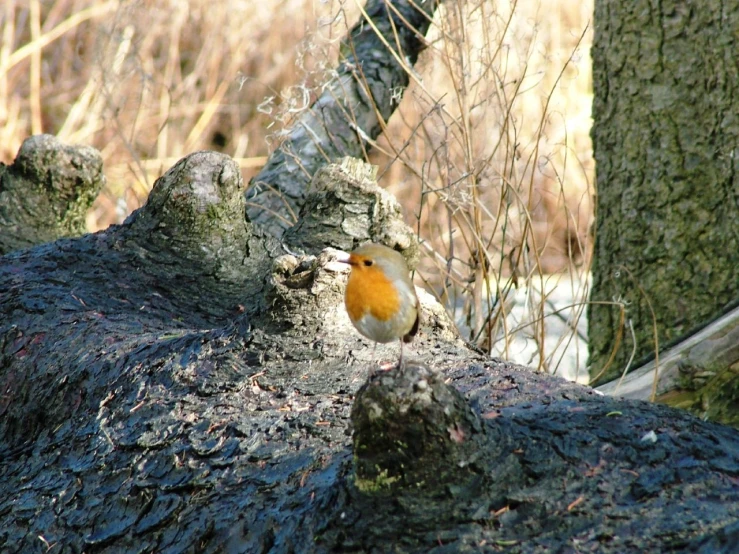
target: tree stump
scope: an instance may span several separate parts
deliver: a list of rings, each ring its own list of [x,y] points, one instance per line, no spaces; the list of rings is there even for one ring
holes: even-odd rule
[[[63,145],[52,135],[40,135],[26,139],[20,149],[13,164],[9,166],[0,163],[0,255],[19,249],[69,236],[79,236],[86,232],[85,215],[105,183],[101,155],[92,147]]]

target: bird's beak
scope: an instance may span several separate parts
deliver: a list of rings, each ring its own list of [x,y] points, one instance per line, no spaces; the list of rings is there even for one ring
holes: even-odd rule
[[[335,261],[342,263],[349,264],[350,262],[350,254],[346,252],[338,250],[335,251],[336,256]]]
[[[323,255],[328,255],[328,260],[324,266],[327,270],[339,273],[347,271],[350,257],[350,254],[343,251],[330,248],[326,248],[322,254]]]

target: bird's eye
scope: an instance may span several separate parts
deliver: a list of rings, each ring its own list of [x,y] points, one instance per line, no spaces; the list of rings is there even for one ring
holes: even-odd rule
[[[368,267],[373,265],[374,264],[373,260],[371,260],[367,259],[369,260],[364,260],[364,265]]]

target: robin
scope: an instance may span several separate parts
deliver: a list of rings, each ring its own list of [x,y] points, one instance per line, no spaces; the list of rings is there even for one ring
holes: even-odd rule
[[[400,350],[399,367],[403,362],[403,343],[410,343],[418,331],[420,312],[419,303],[406,261],[400,253],[383,245],[371,243],[360,247],[349,254],[342,253],[338,261],[351,265],[351,273],[346,287],[345,304],[350,319],[356,329],[364,336],[379,343],[387,343],[400,338]]]

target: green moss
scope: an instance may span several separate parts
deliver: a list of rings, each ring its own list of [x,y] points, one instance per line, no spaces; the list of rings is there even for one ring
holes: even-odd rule
[[[365,493],[370,493],[377,492],[389,489],[393,484],[397,482],[400,478],[396,476],[392,477],[388,475],[387,469],[380,470],[380,468],[376,466],[375,468],[378,472],[374,479],[364,479],[359,477],[355,471],[354,478],[354,483],[358,490]]]
[[[739,367],[719,369],[706,368],[697,375],[699,379],[683,383],[684,388],[667,394],[657,400],[676,408],[686,409],[700,418],[727,424],[739,428],[739,412],[737,408],[739,404]],[[700,381],[707,376],[712,376],[706,381]]]

